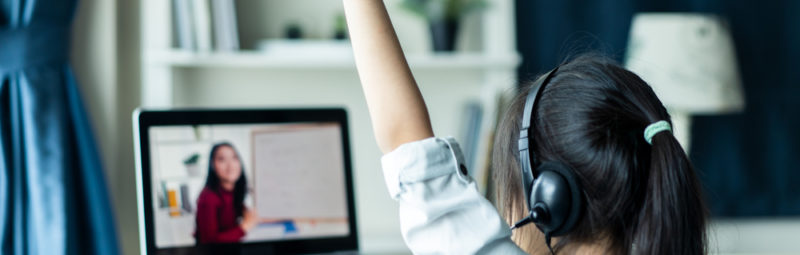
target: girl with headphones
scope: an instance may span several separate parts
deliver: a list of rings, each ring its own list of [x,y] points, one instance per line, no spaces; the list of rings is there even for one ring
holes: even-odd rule
[[[458,145],[452,138],[434,138],[425,104],[403,54],[382,0],[343,0],[357,65],[378,145],[385,154],[382,159],[385,180],[391,196],[400,203],[401,230],[408,246],[415,254],[706,254],[707,212],[697,177],[685,153],[671,133],[670,117],[650,87],[636,75],[603,58],[588,56],[577,57],[560,65],[521,89],[505,114],[498,128],[493,149],[492,168],[497,208],[481,196],[463,165],[464,160]]]

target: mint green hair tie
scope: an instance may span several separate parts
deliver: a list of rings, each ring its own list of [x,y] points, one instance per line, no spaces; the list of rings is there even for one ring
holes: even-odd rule
[[[648,144],[652,145],[652,140],[653,136],[663,131],[669,131],[671,134],[672,130],[671,126],[668,121],[662,120],[651,124],[647,126],[644,132],[644,137]]]

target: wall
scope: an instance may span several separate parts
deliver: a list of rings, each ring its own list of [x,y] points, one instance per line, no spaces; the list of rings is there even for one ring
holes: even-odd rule
[[[86,106],[92,118],[92,122],[105,163],[114,162],[117,156],[118,146],[114,138],[117,134],[116,108],[117,88],[117,51],[116,38],[112,35],[116,32],[115,11],[116,3],[112,1],[86,0],[79,4],[74,25],[72,38],[71,63],[81,88]],[[107,178],[110,182],[110,186],[114,186],[115,176],[116,171],[107,171]]]
[[[712,220],[708,234],[710,239],[709,248],[710,252],[716,254],[796,254],[800,253],[800,245],[797,240],[800,235],[800,220],[789,218],[750,218],[748,219],[720,219]]]
[[[102,156],[115,213],[122,254],[138,254],[138,240],[133,152],[131,113],[139,103],[140,78],[139,73],[139,0],[118,1],[98,0],[82,0],[79,4],[73,29],[71,60],[73,68],[82,90],[85,103],[90,114]]]

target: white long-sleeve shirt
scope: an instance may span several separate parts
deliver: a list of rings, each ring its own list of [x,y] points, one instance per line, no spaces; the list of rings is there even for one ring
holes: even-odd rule
[[[401,231],[407,246],[416,254],[527,254],[510,240],[511,232],[508,225],[501,219],[493,205],[480,194],[474,181],[465,173],[464,160],[460,147],[451,137],[446,138],[430,138],[405,144],[382,157],[382,164],[386,183],[391,196],[399,202]]]

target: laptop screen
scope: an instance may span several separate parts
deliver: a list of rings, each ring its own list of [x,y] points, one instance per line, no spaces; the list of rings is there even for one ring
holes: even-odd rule
[[[143,131],[147,140],[140,141],[147,149],[147,161],[142,163],[149,171],[144,181],[149,182],[148,203],[143,204],[149,211],[150,246],[160,251],[208,245],[237,245],[275,243],[297,240],[320,240],[355,236],[348,199],[349,174],[343,126],[342,121],[316,120],[294,121],[286,118],[281,121],[257,123],[252,120],[241,123],[212,123],[204,118],[200,123],[186,124],[174,123],[164,124],[150,123]]]

